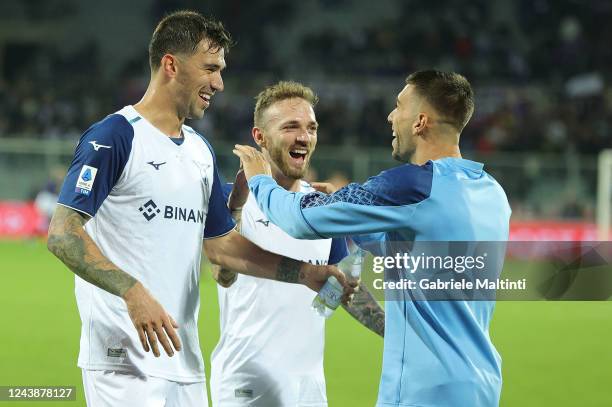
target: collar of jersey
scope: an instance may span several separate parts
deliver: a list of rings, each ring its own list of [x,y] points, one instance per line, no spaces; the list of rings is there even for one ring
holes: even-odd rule
[[[447,157],[436,161],[440,161],[448,163],[455,166],[459,167],[476,172],[482,172],[484,165],[483,163],[478,162],[461,158],[451,157]]]
[[[129,105],[129,109],[138,117],[140,117],[141,121],[147,125],[155,133],[156,137],[162,137],[171,145],[175,148],[181,148],[186,144],[187,140],[187,131],[185,131],[184,126],[181,126],[181,133],[184,139],[182,143],[178,144],[173,141],[171,137],[170,137],[164,133],[150,122],[143,116],[134,109],[133,105]]]

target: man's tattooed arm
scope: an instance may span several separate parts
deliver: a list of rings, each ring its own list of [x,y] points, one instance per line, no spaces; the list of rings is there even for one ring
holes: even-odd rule
[[[350,313],[353,317],[366,327],[382,337],[384,337],[385,317],[384,311],[368,290],[366,286],[361,282],[359,285],[359,289],[354,295],[353,299],[349,305],[343,305],[346,311]]]
[[[210,262],[238,273],[290,283],[303,284],[315,291],[320,290],[327,278],[333,275],[343,284],[345,280],[344,276],[335,266],[320,266],[304,263],[265,251],[241,235],[237,231],[233,230],[226,234],[213,238],[204,239],[204,249]],[[344,288],[348,294],[351,290],[348,286]]]
[[[76,211],[66,207],[58,205],[50,225],[47,246],[49,250],[77,275],[85,280],[110,293],[121,296],[138,281],[125,272],[121,270],[104,256],[96,245],[83,228],[88,218]]]
[[[211,269],[212,275],[214,279],[217,283],[223,287],[227,288],[231,286],[237,279],[237,273],[234,271],[216,264],[211,264]],[[241,222],[242,208],[236,210],[232,210],[231,214],[236,224],[236,231],[240,232]]]
[[[276,275],[273,277],[278,281],[293,283],[300,283],[300,268],[303,264],[298,261],[283,257],[280,261],[276,269]],[[237,280],[237,272],[221,265],[211,264],[213,277],[219,285],[228,288]],[[240,233],[242,208],[239,209],[231,210],[232,216],[236,224],[236,231]],[[304,277],[302,272],[302,279]]]
[[[285,257],[283,257],[279,263],[277,269],[276,280],[284,282],[293,283],[299,283],[304,280],[304,273],[300,271],[302,264],[300,261]]]
[[[215,264],[211,264],[211,269],[212,275],[214,279],[217,283],[223,287],[227,288],[231,286],[235,282],[237,278],[237,273],[232,270],[225,268]]]

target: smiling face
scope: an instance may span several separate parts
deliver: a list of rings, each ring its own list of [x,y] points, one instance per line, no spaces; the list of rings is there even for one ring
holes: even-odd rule
[[[199,119],[203,117],[205,109],[209,107],[212,97],[216,92],[224,89],[221,73],[226,66],[224,57],[225,53],[223,48],[210,48],[208,40],[202,40],[198,45],[195,52],[190,55],[177,56],[177,67],[175,79],[176,101],[177,109],[181,117]]]
[[[417,137],[415,127],[418,123],[418,111],[421,101],[413,85],[406,85],[402,91],[398,95],[395,109],[388,115],[388,121],[391,125],[393,134],[393,139],[392,143],[393,149],[392,155],[395,160],[406,162],[410,162],[410,160],[416,150],[416,143]]]
[[[318,125],[311,103],[301,98],[289,98],[271,104],[263,113],[261,127],[254,127],[253,134],[255,140],[268,154],[273,168],[279,171],[288,178],[297,179],[303,178],[308,168],[311,156],[315,149],[317,141],[317,131]]]

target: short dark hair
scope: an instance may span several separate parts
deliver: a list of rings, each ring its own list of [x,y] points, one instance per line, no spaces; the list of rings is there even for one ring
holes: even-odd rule
[[[471,85],[465,77],[457,73],[451,72],[443,72],[435,70],[425,70],[412,73],[406,79],[406,83],[414,86],[419,95],[423,98],[452,125],[461,132],[472,116],[474,109],[474,95]]]
[[[183,10],[170,13],[162,19],[157,26],[152,36],[149,46],[149,62],[152,70],[156,70],[160,67],[162,57],[167,53],[192,55],[195,52],[198,45],[203,39],[207,39],[211,48],[219,50],[222,49],[228,54],[229,49],[234,43],[229,32],[225,29],[222,23],[213,19],[204,16],[194,11]]]
[[[270,107],[274,103],[293,98],[300,98],[305,100],[314,108],[318,102],[318,97],[311,88],[300,83],[292,81],[281,81],[273,85],[267,87],[256,96],[256,104],[254,112],[254,125],[260,127],[263,125],[262,120],[264,111]]]

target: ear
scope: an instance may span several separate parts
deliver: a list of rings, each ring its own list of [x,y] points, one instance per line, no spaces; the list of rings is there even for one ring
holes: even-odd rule
[[[414,134],[415,134],[419,135],[424,133],[428,125],[428,117],[426,113],[419,113],[413,125]]]
[[[166,54],[161,58],[160,70],[167,76],[172,78],[176,77],[177,71],[177,58],[170,54]]]
[[[256,144],[261,148],[266,148],[266,141],[263,132],[260,128],[256,127],[252,127],[252,136]]]

